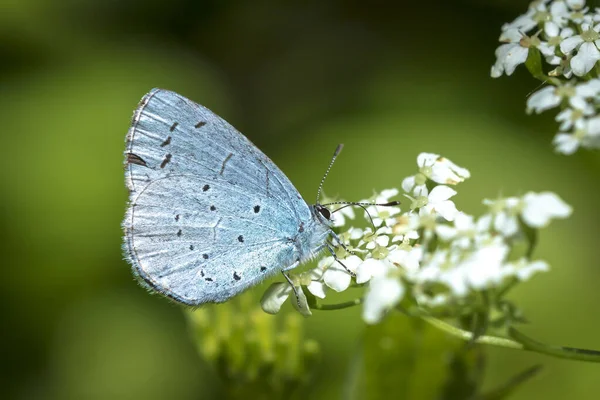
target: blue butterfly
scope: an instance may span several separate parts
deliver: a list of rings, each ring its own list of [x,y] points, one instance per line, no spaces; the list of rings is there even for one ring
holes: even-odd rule
[[[130,192],[128,208],[123,223],[125,256],[132,265],[134,274],[144,286],[178,302],[190,305],[225,301],[277,272],[282,272],[291,285],[286,272],[313,258],[326,247],[333,253],[330,237],[339,241],[332,229],[331,211],[323,204],[309,205],[279,168],[241,133],[208,109],[176,93],[160,89],[154,89],[144,96],[134,114],[132,124],[126,138],[125,163],[127,186]],[[341,150],[341,144],[336,150],[332,162]]]

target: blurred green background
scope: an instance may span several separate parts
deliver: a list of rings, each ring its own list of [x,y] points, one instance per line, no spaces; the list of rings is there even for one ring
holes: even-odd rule
[[[190,341],[180,308],[144,291],[133,280],[127,263],[122,260],[120,225],[126,202],[122,163],[125,135],[136,103],[153,86],[172,89],[212,109],[244,133],[282,168],[309,202],[314,198],[319,180],[337,143],[347,145],[324,187],[327,194],[358,200],[377,190],[400,185],[402,178],[414,172],[416,155],[421,151],[438,152],[471,170],[473,178],[458,188],[457,205],[470,213],[482,212],[481,198],[539,190],[554,190],[575,208],[571,219],[557,222],[542,233],[537,255],[551,263],[552,271],[522,286],[511,295],[533,322],[522,331],[545,342],[600,349],[598,237],[600,165],[596,154],[584,151],[570,158],[553,154],[550,140],[557,129],[552,112],[527,118],[524,111],[526,96],[539,85],[521,67],[513,77],[494,80],[488,76],[501,26],[525,11],[527,2],[512,0],[431,1],[419,4],[351,1],[307,2],[156,0],[4,0],[0,6],[0,122],[2,139],[0,231],[3,277],[0,281],[3,327],[0,397],[20,399],[190,399],[211,398],[213,380]],[[596,399],[600,388],[598,365],[556,360],[534,354],[491,348],[486,387],[495,387],[529,364],[544,363],[544,372],[522,388],[513,398]],[[313,383],[312,398],[339,398],[363,328],[359,308],[336,312],[319,312],[305,321],[306,335],[321,343],[322,360]]]

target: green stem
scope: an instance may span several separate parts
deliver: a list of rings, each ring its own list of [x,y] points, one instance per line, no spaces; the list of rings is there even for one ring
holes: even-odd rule
[[[600,362],[600,352],[595,350],[582,349],[576,348],[547,345],[530,338],[518,331],[513,327],[509,327],[508,332],[512,339],[488,335],[483,335],[475,338],[474,343],[490,344],[501,347],[530,351],[559,358],[590,362]],[[473,340],[473,333],[466,331],[433,317],[421,316],[420,318],[441,330],[466,341]]]
[[[559,346],[547,345],[530,338],[518,331],[513,327],[509,327],[508,332],[513,339],[523,344],[525,350],[533,351],[555,357],[560,358],[590,362],[600,362],[600,352],[595,350]]]
[[[421,318],[432,325],[452,335],[467,341],[473,340],[473,333],[463,330],[436,318],[422,316]],[[490,344],[492,345],[516,349],[525,349],[524,345],[510,339],[487,335],[478,336],[474,341],[476,343]]]
[[[321,304],[317,303],[310,308],[314,309],[321,310],[336,310],[343,309],[359,305],[363,302],[363,298],[358,298],[347,302],[334,304]]]

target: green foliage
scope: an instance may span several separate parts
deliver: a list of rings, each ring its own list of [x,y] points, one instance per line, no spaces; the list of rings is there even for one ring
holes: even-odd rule
[[[485,358],[479,345],[465,346],[465,342],[452,337],[441,331],[421,321],[398,314],[391,314],[381,324],[367,327],[360,345],[360,355],[357,359],[349,380],[352,387],[349,391],[353,399],[389,399],[389,397],[407,399],[464,399],[474,395],[480,387],[482,381]]]

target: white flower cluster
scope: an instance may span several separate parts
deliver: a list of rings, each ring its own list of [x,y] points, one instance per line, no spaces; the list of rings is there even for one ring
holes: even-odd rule
[[[491,76],[511,75],[517,66],[537,57],[554,68],[546,74],[542,70],[542,66],[532,62],[528,67],[532,74],[550,85],[534,93],[527,101],[527,111],[538,113],[556,107],[562,109],[555,118],[560,125],[560,130],[553,140],[558,153],[573,154],[579,147],[592,148],[600,148],[600,119],[596,111],[600,105],[600,83],[597,63],[600,59],[600,8],[587,8],[585,0],[539,0],[531,3],[527,12],[510,23],[503,25],[499,41],[504,43],[496,49],[496,62],[491,69]]]
[[[417,158],[418,172],[401,182],[405,197],[410,199],[409,209],[403,212],[396,206],[368,206],[364,218],[371,225],[365,228],[354,227],[348,223],[352,218],[344,219],[344,230],[339,235],[346,248],[338,247],[335,258],[329,255],[321,259],[315,269],[292,277],[299,298],[295,304],[303,314],[311,314],[304,290],[318,298],[325,298],[328,288],[338,292],[344,291],[352,285],[368,285],[364,298],[363,319],[368,323],[377,323],[388,310],[406,298],[424,308],[445,307],[465,303],[469,295],[482,290],[501,287],[512,280],[524,281],[539,271],[547,271],[548,265],[543,261],[532,261],[524,254],[514,255],[514,248],[520,239],[527,236],[526,231],[546,226],[551,219],[568,217],[572,209],[553,193],[528,193],[523,196],[484,201],[490,210],[478,218],[459,211],[451,199],[457,192],[448,185],[456,185],[470,176],[469,171],[436,154],[422,153]],[[275,314],[293,291],[288,283],[280,282],[272,285],[263,296],[262,305],[265,311]],[[399,194],[399,189],[388,189],[368,200],[375,203],[386,203]]]

